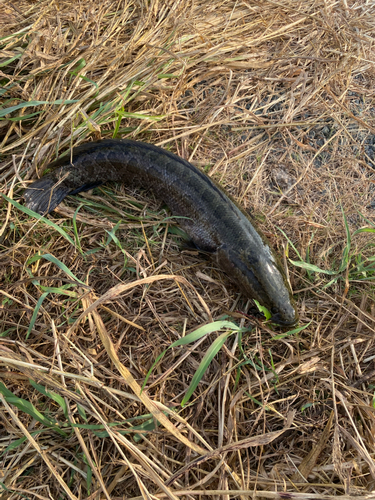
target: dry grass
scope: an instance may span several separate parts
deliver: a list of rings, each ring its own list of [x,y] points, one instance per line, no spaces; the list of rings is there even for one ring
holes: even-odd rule
[[[92,137],[131,137],[162,145],[206,169],[245,207],[252,210],[279,253],[295,261],[302,260],[334,274],[324,274],[288,263],[290,279],[297,298],[303,332],[285,337],[243,315],[250,307],[214,265],[192,251],[180,251],[180,240],[164,211],[146,192],[131,192],[123,186],[109,186],[70,200],[51,219],[56,226],[32,218],[4,198],[0,210],[0,323],[1,498],[132,498],[281,498],[320,499],[374,498],[375,481],[374,344],[374,233],[354,232],[362,227],[373,228],[375,144],[374,61],[375,6],[371,1],[236,1],[216,2],[123,0],[37,1],[2,2],[0,76],[2,84],[0,189],[8,198],[21,201],[22,190],[57,154]],[[230,320],[253,330],[243,335],[233,332],[209,366],[188,405],[180,404],[203,356],[220,333],[214,332],[192,345],[170,348],[151,374],[144,392],[139,389],[158,354],[179,338],[231,311]],[[99,298],[98,307],[87,309]],[[133,428],[148,422],[149,428]],[[349,249],[347,231],[352,235]]]

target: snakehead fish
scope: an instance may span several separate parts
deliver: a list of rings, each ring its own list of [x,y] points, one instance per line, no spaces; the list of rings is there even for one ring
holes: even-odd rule
[[[211,253],[218,264],[228,275],[242,293],[249,298],[254,298],[271,311],[273,322],[287,326],[294,325],[298,319],[290,288],[285,278],[284,271],[265,237],[255,228],[251,219],[225,192],[200,170],[187,161],[168,151],[150,144],[131,140],[104,139],[94,142],[87,143],[73,149],[71,153],[55,161],[47,166],[49,173],[32,183],[25,191],[26,206],[40,214],[50,213],[68,195],[91,189],[108,181],[123,182],[128,185],[141,187],[152,190],[157,198],[166,203],[173,215],[180,216],[179,224],[199,249]]]

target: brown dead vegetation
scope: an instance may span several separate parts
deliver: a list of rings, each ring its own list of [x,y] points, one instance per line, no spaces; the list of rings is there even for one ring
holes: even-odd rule
[[[285,1],[261,0],[213,2],[138,0],[22,1],[2,3],[0,80],[4,89],[0,111],[0,189],[3,194],[0,223],[0,420],[0,486],[3,498],[131,498],[269,498],[328,499],[375,498],[374,319],[373,232],[354,232],[365,226],[373,230],[375,145],[374,60],[375,6],[368,1]],[[203,168],[221,183],[256,218],[287,266],[304,330],[288,337],[245,316],[254,307],[243,299],[214,264],[192,250],[180,251],[181,241],[166,211],[146,192],[132,192],[124,186],[108,186],[69,200],[50,217],[56,227],[29,216],[8,200],[22,200],[22,190],[55,157],[72,146],[94,138],[115,136],[147,141],[168,148]],[[202,358],[219,334],[214,332],[192,345],[172,348],[155,367],[144,391],[139,390],[156,357],[174,341],[225,314],[239,325],[253,328],[242,337],[234,332],[213,360],[186,407],[180,405]],[[329,275],[292,264],[301,259],[333,274]],[[38,417],[26,404],[32,404],[48,422]],[[148,421],[150,430],[132,428]],[[347,231],[352,235],[349,250]]]

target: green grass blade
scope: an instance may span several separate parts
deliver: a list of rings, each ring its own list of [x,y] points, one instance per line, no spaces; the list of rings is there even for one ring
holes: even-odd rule
[[[121,106],[120,110],[119,111],[115,111],[115,115],[117,115],[117,117],[115,125],[115,129],[114,129],[112,137],[115,138],[116,138],[120,128],[123,114],[124,112],[124,106]]]
[[[14,397],[14,395],[0,380],[0,392],[4,397],[6,399],[10,397]]]
[[[58,427],[58,423],[56,420],[48,418],[37,410],[33,404],[26,400],[14,395],[11,391],[8,390],[4,384],[0,381],[0,391],[3,395],[6,401],[19,409],[47,427],[52,428],[58,432],[62,435],[66,437],[67,435]]]
[[[207,351],[200,364],[192,379],[191,383],[181,403],[181,406],[184,406],[188,401],[194,392],[199,383],[202,379],[210,364],[212,360],[216,355],[219,351],[227,339],[232,333],[232,331],[222,333],[211,345]]]
[[[298,333],[307,328],[311,323],[311,320],[309,323],[305,325],[289,331],[284,333],[279,334],[272,337],[272,340],[276,340],[284,338]]]
[[[47,390],[43,385],[38,384],[31,379],[29,379],[30,384],[37,390],[44,395],[49,398],[56,402],[62,409],[64,413],[64,415],[68,420],[68,411],[66,403],[63,397],[56,393],[52,391]]]
[[[122,221],[123,220],[119,220],[111,231],[106,230],[108,237],[105,246],[106,248],[112,240],[118,248],[119,248],[122,253],[124,257],[124,268],[126,267],[128,262],[128,258],[125,251],[122,246],[121,243],[115,234],[119,227]]]
[[[25,436],[23,437],[15,440],[10,443],[5,449],[0,456],[1,457],[3,456],[10,451],[14,450],[24,443],[28,438]],[[47,429],[43,428],[42,429],[38,429],[37,431],[30,432],[30,435],[33,436],[40,434],[42,432],[47,432],[45,431],[51,432]]]
[[[255,398],[250,394],[247,392],[244,393],[249,397],[250,401],[251,400],[257,405],[262,408],[263,408],[263,406],[265,411],[269,411],[271,410],[270,406],[266,405],[265,405],[260,401]]]
[[[300,254],[297,249],[293,243],[282,229],[276,226],[277,228],[283,235],[294,250],[301,261],[302,261],[302,258]]]
[[[54,229],[68,241],[74,248],[75,246],[74,241],[70,237],[65,231],[65,230],[60,227],[59,226],[43,216],[39,214],[20,204],[16,201],[8,197],[4,194],[0,192],[0,194],[5,200],[24,213],[41,221]]]
[[[133,431],[135,430],[144,431],[143,433],[137,434],[139,433],[134,434],[133,438],[135,442],[138,442],[142,440],[145,432],[152,432],[153,431],[159,426],[159,424],[158,420],[152,418],[141,424],[140,425],[131,427],[130,430]]]
[[[0,338],[3,338],[8,336],[9,334],[17,329],[16,327],[11,327],[13,328],[10,328],[4,331],[0,332]]]
[[[53,263],[57,266],[65,273],[71,278],[75,281],[81,284],[86,286],[85,283],[78,279],[70,270],[66,265],[57,259],[57,258],[50,254],[46,254],[42,255],[35,255],[28,260],[27,264],[29,265],[43,258]]]
[[[327,288],[328,288],[334,284],[339,280],[339,276],[337,276],[331,280],[322,287],[322,290],[326,289]]]
[[[17,105],[6,108],[0,109],[0,117],[3,117],[17,110],[29,107],[33,107],[46,104],[51,105],[58,105],[65,104],[63,105],[72,104],[78,102],[78,100],[71,100],[57,99],[59,100],[51,101],[52,102],[46,101],[30,101],[21,103]]]
[[[264,306],[263,306],[255,299],[253,299],[259,311],[264,314],[264,315],[266,319],[267,320],[271,319],[272,315],[270,311]]]
[[[216,331],[218,331],[224,328],[230,329],[232,331],[248,331],[248,328],[242,328],[230,321],[223,320],[221,321],[216,321],[203,326],[194,331],[178,340],[173,343],[170,347],[174,347],[182,345],[186,345],[190,343],[194,342],[198,340],[202,337]]]
[[[294,261],[290,259],[289,260],[290,262],[297,267],[299,267],[309,271],[312,271],[317,273],[321,273],[329,275],[337,275],[339,271],[326,270],[322,269],[315,265],[307,263],[303,261]]]
[[[175,347],[188,344],[194,342],[198,340],[204,336],[224,328],[228,328],[232,331],[242,331],[242,332],[251,330],[251,328],[242,328],[235,324],[235,323],[224,320],[220,321],[216,321],[203,326],[194,331],[178,340],[173,343],[157,357],[148,372],[142,385],[142,390],[143,390],[153,369],[162,358],[169,349]]]
[[[375,229],[371,228],[361,228],[357,230],[352,234],[352,237],[356,236],[357,234],[366,233],[375,233]]]
[[[375,227],[374,221],[373,223],[370,219],[369,219],[365,217],[362,213],[358,211],[359,214],[370,226]]]
[[[13,117],[9,117],[8,120],[15,122],[18,122],[25,121],[34,117],[41,114],[42,112],[43,111],[38,111],[33,113],[25,115]]]
[[[310,263],[310,245],[311,245],[315,235],[315,231],[314,233],[313,231],[310,237],[309,242],[306,249],[306,256],[305,261],[308,263]],[[307,271],[308,278],[311,282],[313,279],[313,274],[311,271]]]
[[[77,404],[77,409],[78,413],[81,417],[83,420],[87,422],[88,421],[85,410],[84,409],[82,405]]]
[[[40,285],[39,286],[42,291],[51,293],[55,293],[60,295],[64,295],[72,298],[76,298],[79,296],[77,292],[75,292],[65,289],[72,286],[76,286],[76,284],[72,284],[70,283],[59,287],[48,287]]]
[[[15,60],[19,59],[22,55],[21,53],[19,54],[17,54],[9,59],[0,63],[0,68],[4,67],[10,64]]]
[[[37,317],[42,304],[44,300],[50,292],[44,292],[39,298],[36,305],[34,310],[32,316],[27,332],[26,337],[27,340],[31,332],[34,327],[35,323]]]
[[[79,211],[83,205],[84,204],[80,204],[75,211],[73,217],[72,221],[73,223],[73,227],[76,244],[77,247],[82,256],[83,254],[82,247],[81,247],[78,230],[77,227],[76,218]]]
[[[14,405],[20,410],[29,415],[37,421],[41,423],[47,427],[52,428],[60,434],[67,437],[67,434],[61,430],[58,426],[58,422],[55,420],[47,417],[37,410],[33,404],[26,400],[16,397],[7,398],[7,402]]]
[[[92,481],[92,469],[90,464],[85,454],[83,454],[82,458],[87,467],[86,473],[87,475],[86,480],[86,484],[87,492],[88,496],[90,496]],[[94,464],[95,466],[95,461]]]
[[[166,115],[155,115],[155,116],[138,113],[130,112],[121,112],[122,118],[127,117],[125,118],[129,118],[154,121],[160,121],[164,119]],[[120,110],[118,113],[120,114]]]

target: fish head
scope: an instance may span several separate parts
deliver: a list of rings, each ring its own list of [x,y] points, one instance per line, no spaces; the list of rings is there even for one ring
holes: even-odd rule
[[[217,251],[216,255],[218,263],[226,272],[230,278],[243,293],[246,296],[252,299],[256,299],[259,303],[267,308],[272,314],[271,321],[282,326],[290,326],[295,325],[298,321],[298,315],[295,306],[290,287],[286,279],[282,268],[276,257],[270,247],[264,248],[259,248],[259,251],[239,250],[222,245]]]

